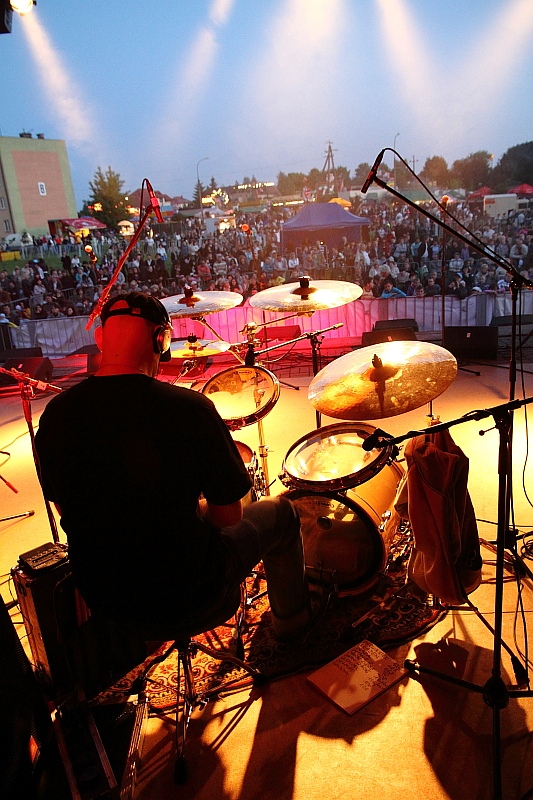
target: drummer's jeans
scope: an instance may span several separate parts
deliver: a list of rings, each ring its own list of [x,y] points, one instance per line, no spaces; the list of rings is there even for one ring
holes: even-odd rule
[[[228,550],[228,571],[226,577],[229,584],[242,582],[259,562],[263,561],[274,628],[282,631],[284,624],[281,620],[286,620],[290,627],[291,618],[308,618],[308,593],[304,573],[304,559],[298,512],[290,500],[283,497],[268,497],[244,506],[243,518],[237,525],[222,529],[221,534]]]

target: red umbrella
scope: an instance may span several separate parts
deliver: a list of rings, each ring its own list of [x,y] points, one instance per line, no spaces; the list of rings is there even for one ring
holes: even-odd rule
[[[524,183],[510,189],[509,188],[509,193],[513,193],[520,196],[533,196],[533,186],[526,183]]]

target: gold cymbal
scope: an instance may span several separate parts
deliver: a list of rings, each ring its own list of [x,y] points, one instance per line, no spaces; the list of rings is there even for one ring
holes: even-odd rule
[[[183,359],[204,357],[217,355],[230,349],[231,344],[225,341],[209,340],[201,340],[194,337],[195,341],[184,340],[172,342],[170,348],[172,359]]]
[[[188,318],[200,316],[233,308],[243,302],[243,296],[235,292],[212,291],[200,292],[190,289],[186,289],[184,294],[163,298],[162,302],[171,318]]]
[[[251,306],[264,310],[285,312],[306,313],[338,307],[358,299],[361,295],[363,290],[359,285],[349,282],[330,280],[319,280],[313,281],[307,277],[301,277],[298,283],[284,284],[266,289],[250,297],[249,301]]]
[[[312,380],[308,390],[308,397],[312,405],[320,412],[331,417],[344,420],[365,420],[385,418],[405,413],[429,402],[446,390],[455,378],[457,371],[457,361],[449,351],[437,345],[418,341],[391,341],[366,347],[340,357],[321,370]]]

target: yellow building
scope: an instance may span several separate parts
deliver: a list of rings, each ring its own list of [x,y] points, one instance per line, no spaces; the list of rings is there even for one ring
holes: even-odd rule
[[[39,134],[34,138],[31,133],[22,133],[17,137],[0,137],[0,240],[13,233],[21,233],[25,231],[32,235],[49,234],[48,220],[78,217],[66,145],[63,140],[46,140],[43,134]]]

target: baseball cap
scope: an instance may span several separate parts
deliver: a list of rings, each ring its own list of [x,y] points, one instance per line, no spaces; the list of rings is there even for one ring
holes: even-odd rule
[[[170,318],[166,309],[159,299],[143,292],[129,292],[131,293],[118,295],[107,300],[102,309],[100,315],[102,325],[105,325],[108,318],[114,316],[127,315],[135,317],[140,317],[156,325],[171,328],[171,323]],[[161,354],[160,361],[170,361],[171,357],[170,348]]]

